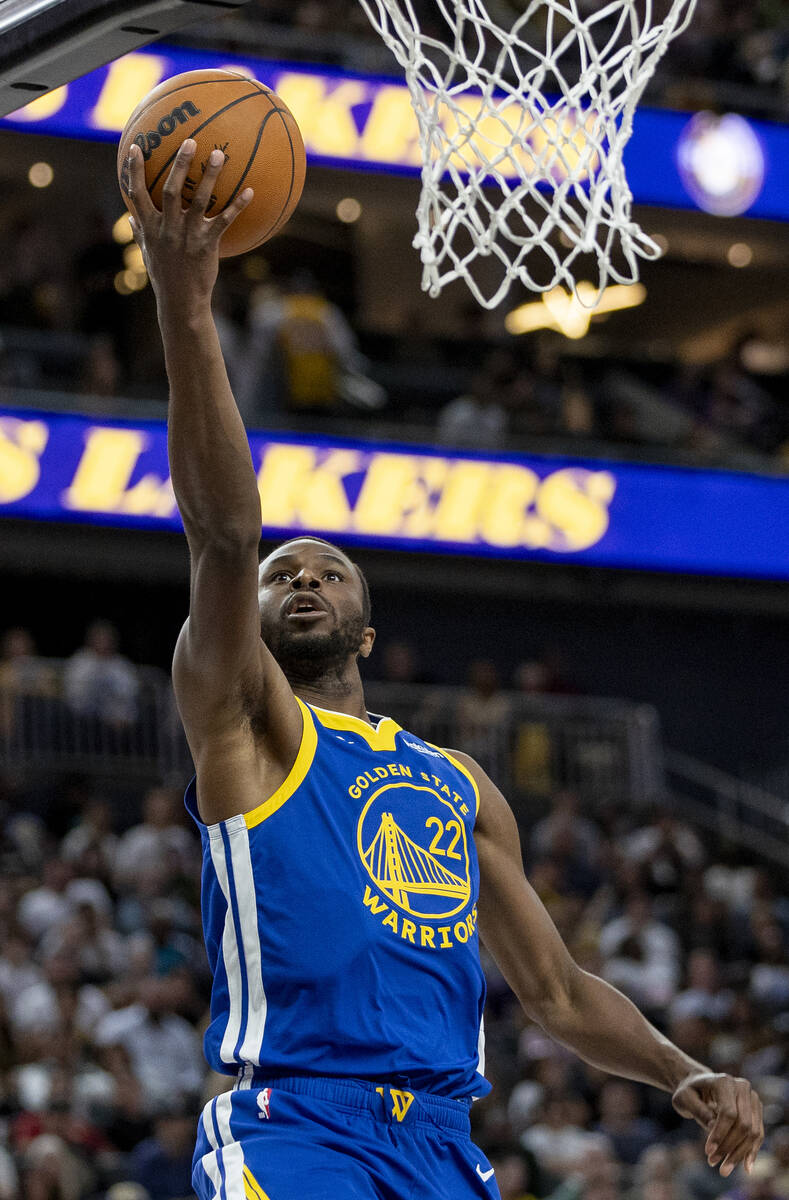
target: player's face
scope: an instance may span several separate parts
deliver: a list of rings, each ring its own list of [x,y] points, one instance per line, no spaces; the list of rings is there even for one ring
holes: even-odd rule
[[[364,596],[358,573],[344,554],[322,544],[305,539],[277,549],[261,563],[259,575],[259,604],[262,638],[282,667],[302,671],[308,667],[313,674],[342,665],[357,654],[367,655],[372,644],[364,619]]]

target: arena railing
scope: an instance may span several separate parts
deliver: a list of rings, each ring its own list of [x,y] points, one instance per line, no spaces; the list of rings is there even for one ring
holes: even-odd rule
[[[512,802],[519,817],[527,824],[544,815],[551,798],[560,790],[575,792],[585,810],[645,811],[664,805],[704,829],[713,839],[739,847],[784,869],[789,868],[789,805],[786,799],[684,754],[663,748],[657,711],[649,705],[605,698],[500,692],[484,699],[466,688],[368,682],[366,696],[370,713],[388,714],[428,743],[466,751],[476,758]],[[0,772],[24,781],[72,773],[141,787],[158,781],[183,786],[194,770],[167,673],[153,667],[137,667],[134,709],[123,719],[110,717],[111,697],[96,711],[78,711],[68,702],[64,679],[67,661],[37,658],[0,666]]]
[[[464,750],[474,756],[516,804],[539,811],[558,789],[572,789],[585,803],[648,804],[662,789],[660,733],[655,709],[623,701],[570,696],[527,695],[501,692],[483,703],[465,688],[369,683],[366,692],[371,710],[386,713],[427,741]],[[137,690],[131,708],[114,715],[111,691],[94,693],[92,705],[78,709],[70,701],[65,683],[66,663],[62,660],[34,659],[17,668],[0,668],[0,766],[25,775],[71,771],[125,779],[186,781],[193,769],[168,677],[157,668],[137,669]]]
[[[667,781],[676,809],[697,825],[702,825],[722,843],[737,848],[742,848],[789,871],[789,805],[787,799],[678,751],[668,750],[663,754]]]

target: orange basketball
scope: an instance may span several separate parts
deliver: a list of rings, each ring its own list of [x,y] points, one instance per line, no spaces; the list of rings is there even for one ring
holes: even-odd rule
[[[126,203],[127,154],[133,141],[140,146],[145,162],[145,178],[154,204],[161,209],[162,191],[178,150],[185,138],[194,138],[197,148],[183,191],[184,202],[188,204],[213,148],[223,149],[225,161],[206,215],[217,215],[246,187],[254,188],[254,197],[225,233],[220,241],[220,257],[239,255],[267,241],[284,227],[300,198],[305,178],[306,158],[300,130],[291,112],[276,94],[256,80],[230,70],[211,69],[186,72],[167,79],[149,93],[129,117],[119,143],[117,163],[119,182]]]

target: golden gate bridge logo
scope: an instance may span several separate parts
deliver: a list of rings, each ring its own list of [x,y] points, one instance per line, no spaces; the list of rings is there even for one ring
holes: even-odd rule
[[[358,834],[359,851],[367,871],[378,889],[393,903],[410,914],[421,917],[448,917],[458,912],[469,902],[471,890],[465,828],[453,806],[432,789],[411,785],[396,784],[384,786],[371,796],[359,819]],[[412,831],[424,831],[429,848],[421,845],[403,829],[396,816],[392,802],[396,798],[401,801],[403,823],[407,822]],[[387,792],[385,802],[380,798]],[[399,790],[397,798],[391,794]]]

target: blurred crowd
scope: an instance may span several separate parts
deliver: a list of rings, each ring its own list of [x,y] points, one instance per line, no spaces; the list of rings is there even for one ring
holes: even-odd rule
[[[768,1141],[752,1175],[723,1179],[704,1164],[701,1132],[674,1114],[668,1096],[588,1068],[527,1021],[491,959],[482,952],[487,977],[486,1070],[494,1091],[473,1107],[474,1136],[494,1165],[503,1200],[789,1200],[789,894],[769,871],[707,841],[661,802],[641,810],[600,797],[585,808],[572,790],[523,796],[518,816],[528,876],[578,962],[618,986],[685,1051],[716,1069],[743,1074],[756,1084],[765,1104]],[[199,918],[200,847],[182,804],[183,779],[117,789],[111,778],[57,779],[40,772],[1,779],[0,793],[0,1200],[178,1200],[190,1196],[190,1163],[196,1119],[202,1103],[226,1084],[206,1070],[201,1051],[210,987]],[[113,627],[94,621],[81,648],[64,665],[71,704],[82,713],[118,703],[109,720],[129,719],[134,668],[119,651]],[[482,660],[470,667],[467,688],[458,696],[456,718],[465,750],[484,753],[484,731],[507,721],[509,700],[493,664]],[[6,631],[0,668],[0,693],[50,687],[51,661],[38,658],[29,632]],[[519,665],[516,681],[523,692],[573,692],[561,658],[547,655]],[[382,650],[381,675],[389,684],[427,682],[411,643],[391,643]]]
[[[338,434],[365,433],[371,417],[395,433],[460,447],[592,450],[614,444],[623,456],[679,456],[690,462],[782,469],[789,458],[789,415],[783,402],[789,369],[789,349],[765,344],[755,333],[741,336],[724,359],[706,367],[581,355],[557,333],[546,331],[523,338],[484,336],[476,308],[455,337],[427,338],[417,324],[396,336],[377,334],[352,319],[306,268],[256,282],[246,273],[267,267],[256,257],[224,269],[216,295],[215,315],[232,385],[248,428],[302,428]],[[35,393],[55,393],[78,410],[88,396],[95,408],[117,415],[164,415],[167,385],[149,290],[121,296],[115,285],[129,246],[116,243],[108,224],[94,213],[77,256],[65,253],[55,225],[21,216],[9,234],[9,253],[0,265],[0,402],[15,405]]]
[[[654,101],[681,104],[692,96],[694,101],[705,94],[714,95],[716,83],[738,86],[742,100],[758,110],[762,102],[760,96],[769,97],[769,109],[777,103],[789,104],[789,17],[782,0],[756,0],[746,5],[733,0],[698,0],[691,25],[660,65],[651,93]],[[252,21],[291,34],[293,51],[363,67],[366,54],[375,53],[375,66],[380,70],[379,39],[356,0],[299,0],[294,4],[281,0],[255,0],[247,14]],[[446,39],[447,25],[430,0],[416,0],[410,5],[425,35]],[[507,2],[489,5],[492,17],[506,29],[522,11],[522,7]],[[598,10],[593,0],[583,0],[576,6],[583,17]],[[538,8],[532,21],[536,35],[547,17]],[[668,11],[668,0],[663,0],[652,7],[656,18]]]

